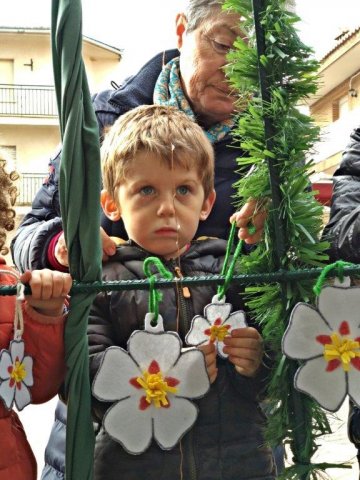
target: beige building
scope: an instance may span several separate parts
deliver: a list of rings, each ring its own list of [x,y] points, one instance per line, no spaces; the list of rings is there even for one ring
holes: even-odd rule
[[[19,204],[31,202],[47,172],[49,159],[60,141],[52,67],[50,37],[50,30],[46,28],[20,28],[0,27],[0,157],[8,159],[21,175],[21,179]],[[93,93],[105,88],[111,88],[111,81],[120,78],[119,67],[121,56],[121,50],[84,36],[83,41],[83,57],[90,89]]]
[[[341,154],[348,141],[352,130],[360,124],[360,26],[350,31],[345,31],[335,39],[334,44],[327,54],[320,60],[321,66],[319,71],[320,77],[320,84],[316,95],[309,99],[310,114],[321,128],[321,140],[315,147],[315,154],[313,158],[315,162],[315,171],[332,175],[341,160]]]

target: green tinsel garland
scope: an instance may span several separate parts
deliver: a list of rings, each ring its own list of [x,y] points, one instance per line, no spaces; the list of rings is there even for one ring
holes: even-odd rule
[[[248,37],[248,44],[238,39],[233,50],[228,56],[227,74],[234,87],[246,97],[252,96],[249,106],[239,117],[238,126],[235,138],[245,152],[245,156],[237,160],[240,172],[252,165],[251,174],[241,178],[236,185],[239,206],[251,197],[265,201],[275,193],[269,175],[269,162],[277,172],[279,179],[278,189],[280,202],[277,209],[269,203],[269,218],[265,230],[265,238],[254,251],[240,260],[239,273],[270,272],[280,268],[288,271],[316,266],[324,266],[328,258],[325,252],[328,244],[319,240],[322,227],[322,208],[314,198],[308,177],[309,164],[305,165],[305,154],[310,151],[319,133],[309,117],[301,113],[297,107],[300,101],[316,91],[318,63],[314,60],[312,50],[301,42],[294,25],[299,19],[296,15],[286,10],[286,0],[262,0],[260,22],[263,29],[265,48],[258,61],[253,9],[251,0],[227,0],[223,7],[241,14],[241,27]],[[253,316],[261,326],[265,343],[275,354],[275,365],[271,373],[268,395],[271,412],[268,424],[267,439],[273,447],[283,442],[289,444],[293,455],[293,466],[286,469],[280,479],[318,479],[327,468],[347,466],[327,463],[311,464],[311,458],[317,449],[317,438],[331,431],[325,412],[314,400],[293,389],[293,378],[299,363],[285,358],[281,352],[281,341],[292,309],[299,301],[314,302],[312,279],[280,284],[257,285],[246,289],[247,304]],[[259,63],[261,72],[266,78],[266,100],[260,96]],[[283,237],[275,235],[277,229],[282,229]],[[271,127],[271,136],[266,129],[266,121]],[[280,245],[275,241],[280,237]]]

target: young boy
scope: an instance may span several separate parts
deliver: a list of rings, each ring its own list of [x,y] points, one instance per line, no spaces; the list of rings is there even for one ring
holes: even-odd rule
[[[178,277],[216,274],[220,273],[227,242],[217,239],[193,240],[199,221],[205,220],[210,213],[216,196],[213,185],[214,171],[214,160],[212,148],[201,128],[176,108],[157,106],[141,106],[122,116],[107,133],[102,147],[103,175],[102,207],[108,218],[114,221],[122,217],[130,240],[118,247],[117,252],[103,268],[104,280],[125,280],[143,278],[143,262],[149,256],[159,256],[166,268]],[[263,379],[261,336],[254,327],[234,330],[224,341],[228,360],[217,358],[213,343],[202,348],[212,386],[208,394],[196,402],[199,408],[199,416],[194,426],[173,450],[163,451],[155,442],[139,457],[128,453],[101,428],[96,440],[95,463],[95,480],[111,480],[121,478],[125,480],[171,480],[182,479],[211,480],[274,479],[271,450],[264,446],[263,431],[264,419],[258,404],[258,395],[264,386]],[[148,290],[131,290],[99,294],[94,302],[90,316],[88,330],[91,378],[95,376],[106,348],[113,345],[125,348],[129,337],[134,330],[143,328],[145,315],[148,311]],[[216,286],[194,286],[189,289],[178,284],[178,288],[164,288],[160,308],[165,330],[177,331],[183,340],[195,314],[201,314],[216,292]],[[93,398],[94,418],[100,423],[110,404],[102,403]],[[225,295],[235,311],[242,308],[239,293],[230,289]]]

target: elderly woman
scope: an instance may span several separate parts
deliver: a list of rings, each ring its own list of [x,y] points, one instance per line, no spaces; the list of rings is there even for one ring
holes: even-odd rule
[[[215,154],[215,186],[217,198],[213,211],[206,222],[201,222],[197,236],[203,235],[227,238],[229,227],[229,217],[235,212],[232,204],[233,184],[238,179],[236,158],[242,155],[241,149],[234,145],[231,134],[234,123],[232,116],[236,108],[236,92],[231,92],[222,67],[226,64],[226,55],[237,36],[241,36],[239,17],[235,14],[222,11],[218,0],[190,0],[186,13],[179,13],[176,18],[177,50],[164,51],[152,59],[135,75],[131,77],[116,90],[103,91],[94,97],[93,104],[101,132],[125,112],[139,105],[157,103],[175,105],[197,121],[203,127],[214,146]],[[50,162],[49,177],[35,198],[32,210],[25,217],[12,244],[12,252],[15,265],[21,270],[46,267],[59,268],[68,266],[60,215],[58,181],[61,151]],[[102,223],[103,250],[106,256],[115,253],[115,244],[107,235],[127,238],[121,221],[114,224],[103,218]],[[238,226],[243,228],[239,233],[249,243],[254,243],[261,237],[262,215],[252,219],[257,229],[255,236],[250,236],[245,227],[253,212],[253,204],[249,204],[238,218]]]
[[[186,12],[178,14],[176,18],[177,49],[161,53],[152,59],[135,75],[131,77],[116,90],[103,91],[94,97],[93,103],[101,133],[121,115],[139,105],[156,103],[175,105],[201,125],[212,143],[215,151],[215,186],[217,198],[212,212],[206,221],[201,223],[197,234],[228,238],[229,218],[235,212],[232,205],[233,185],[238,178],[236,158],[242,155],[241,149],[233,144],[231,133],[234,125],[233,115],[236,111],[236,93],[230,90],[223,69],[226,62],[226,54],[231,48],[237,36],[241,36],[238,14],[223,12],[219,0],[190,0]],[[58,184],[60,153],[51,161],[49,178],[35,198],[32,211],[26,216],[12,244],[13,259],[20,270],[44,266],[60,269],[67,267],[67,252],[62,231],[62,224],[60,216]],[[231,439],[213,439],[215,449],[224,449],[225,462],[217,479],[254,479],[273,480],[271,452],[264,447],[262,438],[257,438],[255,433],[247,427],[244,431],[244,450],[240,452],[231,452]],[[60,401],[56,411],[56,420],[46,452],[46,466],[42,476],[43,480],[64,478],[64,447],[66,408]],[[111,223],[102,219],[102,234],[104,257],[115,254],[115,243],[110,237],[127,237],[122,222]],[[250,203],[236,219],[242,236],[250,243],[256,242],[261,234],[262,216],[253,218],[253,223],[258,227],[255,236],[250,236],[246,226],[255,206]],[[231,459],[235,456],[246,459],[243,468],[234,470]],[[194,460],[193,478],[201,480],[197,473],[196,464],[208,461],[198,458]],[[133,479],[151,478],[150,472],[134,473]],[[184,462],[191,458],[191,451],[182,453]],[[264,423],[260,412],[256,422]],[[209,478],[216,478],[208,470]]]

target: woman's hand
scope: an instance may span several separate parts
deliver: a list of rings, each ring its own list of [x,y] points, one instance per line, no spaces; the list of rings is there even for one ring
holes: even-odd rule
[[[223,350],[228,355],[228,360],[233,363],[237,372],[247,377],[253,377],[257,372],[261,364],[263,353],[262,337],[259,332],[253,327],[246,327],[232,330],[231,335],[224,337],[224,342],[225,346]]]
[[[27,303],[40,313],[49,316],[60,316],[63,312],[64,302],[72,286],[72,279],[70,274],[46,269],[41,270],[27,271],[21,275],[20,280],[23,283],[29,283],[31,288],[32,294],[26,297]]]
[[[102,252],[103,250],[102,259],[104,262],[108,261],[109,257],[115,254],[116,250],[116,244],[112,238],[107,235],[102,227],[100,227],[100,233],[102,245]],[[68,258],[68,252],[65,240],[64,232],[60,235],[55,247],[55,257],[58,262],[65,267],[69,267]]]
[[[230,218],[230,223],[236,222],[237,227],[239,228],[238,237],[243,240],[248,244],[253,244],[258,243],[261,239],[263,234],[265,222],[268,216],[269,215],[265,204],[259,205],[259,201],[255,199],[250,199],[239,211],[234,213]],[[251,227],[255,227],[255,233],[251,232]]]

